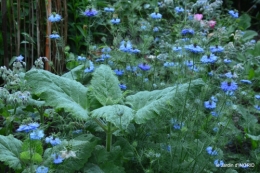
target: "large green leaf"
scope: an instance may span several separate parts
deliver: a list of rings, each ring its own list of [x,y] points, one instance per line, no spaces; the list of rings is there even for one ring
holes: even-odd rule
[[[50,155],[55,154],[51,152],[54,151],[65,151],[65,147],[69,145],[73,146],[72,147],[71,151],[75,151],[76,157],[71,157],[64,159],[62,163],[57,165],[55,173],[73,173],[77,171],[78,170],[82,169],[87,162],[92,153],[93,149],[94,150],[97,143],[97,138],[90,134],[86,134],[88,135],[82,135],[75,138],[69,141],[62,141],[62,145],[56,146],[52,149],[50,148],[46,150],[45,151],[44,156],[45,160],[45,164],[47,165],[53,162],[53,157]],[[62,154],[57,152],[56,154]]]
[[[19,157],[21,150],[22,142],[19,140],[15,138],[11,135],[7,136],[4,136],[0,135],[0,161],[4,162],[6,164],[10,167],[16,170],[21,169],[21,163]]]
[[[158,90],[152,91],[151,92],[147,91],[138,92],[137,94],[129,96],[126,97],[126,104],[130,106],[132,109],[136,111],[136,113],[134,119],[136,123],[140,124],[144,123],[148,120],[149,120],[158,116],[162,116],[162,115],[166,110],[167,112],[167,104],[175,105],[179,104],[177,105],[183,104],[183,99],[185,99],[186,94],[189,94],[189,97],[194,96],[194,95],[199,93],[201,87],[206,84],[200,79],[196,79],[198,80],[191,81],[191,84],[187,83],[178,85],[173,87],[169,87],[162,90]]]
[[[51,73],[47,71],[34,69],[27,72],[25,76],[28,86],[32,89],[33,93],[40,97],[41,99],[45,100],[47,106],[51,106],[57,109],[63,108],[67,112],[71,113],[74,117],[82,119],[88,119],[88,109],[89,103],[87,97],[87,93],[88,89],[78,82],[67,78],[58,76]]]
[[[110,122],[119,128],[126,129],[131,121],[134,119],[134,113],[132,109],[126,106],[122,105],[113,105],[109,106],[106,106],[96,109],[91,112],[91,116],[97,118],[103,117],[106,121]]]
[[[116,77],[114,73],[109,66],[103,65],[101,65],[101,66],[97,68],[93,75],[93,77],[91,83],[93,88],[92,89],[93,93],[99,102],[103,105],[110,105],[117,104],[122,98],[122,92],[119,86],[119,82],[117,77]]]
[[[249,41],[254,38],[254,37],[258,35],[259,34],[255,31],[251,30],[246,30],[243,35],[242,39],[244,42]]]

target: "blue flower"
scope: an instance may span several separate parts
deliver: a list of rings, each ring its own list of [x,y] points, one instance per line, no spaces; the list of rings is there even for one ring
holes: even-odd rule
[[[16,61],[21,62],[23,62],[21,61],[25,58],[21,55],[20,55],[16,57]]]
[[[155,13],[151,13],[150,16],[151,18],[156,19],[161,19],[162,17],[163,16],[159,13],[157,12],[153,12]]]
[[[215,102],[218,102],[218,100],[215,96],[211,96],[211,100]]]
[[[183,29],[181,32],[182,35],[194,35],[194,30],[192,29]]]
[[[219,53],[224,51],[224,48],[221,46],[215,45],[217,46],[210,46],[210,49],[211,53]]]
[[[30,133],[30,139],[35,140],[39,140],[44,137],[44,135],[43,130],[36,130]]]
[[[188,67],[191,71],[198,72],[200,70],[197,66],[193,65],[195,66]]]
[[[185,62],[185,65],[188,67],[192,67],[194,63],[192,62],[194,61],[188,60]]]
[[[219,114],[215,111],[212,111],[211,114],[212,116],[217,117],[218,117]]]
[[[77,129],[79,130],[76,130],[71,133],[76,134],[82,133],[83,130],[81,129]]]
[[[186,45],[184,46],[186,50],[187,50],[193,53],[203,53],[204,52],[203,48],[200,48],[202,47],[195,45],[197,44],[192,44],[190,45]]]
[[[86,57],[80,56],[78,56],[77,59],[77,61],[82,61],[80,62],[86,61]]]
[[[20,132],[24,131],[25,132],[29,132],[38,128],[39,126],[39,124],[35,122],[34,123],[30,123],[26,125],[20,125],[18,129],[16,131]]]
[[[109,7],[105,7],[104,10],[106,12],[114,12],[114,8]]]
[[[233,10],[229,10],[228,13],[234,18],[238,18],[239,16],[238,12],[236,12]]]
[[[209,109],[213,109],[216,108],[216,103],[213,101],[205,101],[204,104],[205,108]]]
[[[141,70],[146,71],[150,70],[151,67],[147,64],[146,63],[142,63],[137,66],[141,69]]]
[[[137,67],[135,66],[132,67],[128,65],[126,68],[127,71],[136,72],[137,71]]]
[[[171,49],[175,52],[181,52],[182,51],[182,47],[178,46],[174,47]]]
[[[158,32],[159,30],[159,28],[158,27],[154,27],[153,30],[153,32]]]
[[[225,81],[221,83],[221,89],[226,92],[229,91],[234,91],[238,89],[238,87],[237,83],[233,82],[234,81],[230,82]]]
[[[52,22],[52,23],[61,21],[62,17],[61,19],[61,15],[54,13],[53,13],[48,17],[48,21]]]
[[[103,53],[107,53],[111,52],[111,48],[109,47],[106,47],[102,48],[101,52]]]
[[[123,90],[127,90],[125,89],[127,88],[125,84],[121,83],[120,85],[119,83],[119,87]]]
[[[45,140],[46,143],[49,143],[53,146],[59,145],[61,142],[59,138],[55,138],[52,136],[48,137],[46,137]]]
[[[103,62],[104,60],[104,58],[99,58],[94,61],[96,62]]]
[[[113,24],[119,24],[120,23],[120,19],[118,18],[113,18],[113,19],[109,21]]]
[[[248,80],[243,79],[239,81],[243,83],[246,84],[251,84],[253,83],[249,80]]]
[[[84,15],[88,17],[93,17],[97,15],[98,13],[99,12],[95,9],[90,8],[90,9],[85,10],[85,12],[83,12],[83,16]]]
[[[117,76],[122,76],[124,74],[124,70],[121,70],[117,69],[113,71],[115,72]]]
[[[88,67],[83,71],[86,73],[90,73],[94,71],[94,65],[92,61],[89,61],[89,67]]]
[[[184,9],[181,7],[175,7],[175,11],[176,13],[180,13],[184,12]]]
[[[141,30],[143,30],[143,31],[147,29],[147,26],[145,25],[141,25]]]
[[[210,155],[217,155],[218,153],[215,149],[213,152],[213,147],[210,146],[206,148],[207,153]]]
[[[164,67],[170,67],[174,66],[174,62],[165,62],[164,65]]]
[[[260,111],[260,106],[258,105],[253,106],[258,110]]]
[[[214,161],[214,163],[216,167],[220,167],[224,166],[224,162],[222,160],[218,160],[218,159]]]
[[[260,95],[255,95],[255,98],[258,100],[260,100]]]
[[[135,48],[131,49],[130,48],[130,53],[136,54],[142,52],[138,49]]]
[[[126,41],[122,41],[120,46],[119,49],[120,50],[124,52],[130,52],[132,48],[132,45],[130,41],[124,42]]]
[[[48,167],[43,166],[39,166],[36,170],[36,173],[48,173]]]
[[[53,162],[54,164],[58,164],[63,162],[63,159],[60,155],[56,154],[52,154],[53,160],[54,158]]]
[[[234,73],[230,72],[228,72],[224,74],[227,78],[236,78],[237,77],[235,73],[233,72]]]
[[[101,58],[106,59],[110,58],[111,56],[108,54],[103,54],[102,53]]]
[[[199,60],[203,63],[208,64],[212,64],[216,62],[218,57],[213,54],[209,54],[211,55],[206,55],[202,56],[201,60]]]
[[[233,61],[229,59],[224,59],[224,63],[227,64],[231,63]]]
[[[49,37],[51,39],[59,39],[61,37],[56,33],[52,33],[54,34],[50,34]]]
[[[219,128],[218,127],[214,127],[213,130],[214,132],[218,132],[219,130]]]
[[[177,130],[180,130],[184,125],[184,123],[183,122],[179,122],[175,119],[171,119],[170,121],[172,125],[173,123],[173,128]]]

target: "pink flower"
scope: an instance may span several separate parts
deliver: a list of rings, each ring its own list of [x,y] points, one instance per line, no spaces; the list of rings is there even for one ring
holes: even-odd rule
[[[216,24],[216,21],[211,20],[209,21],[208,22],[210,28],[214,28]]]
[[[202,14],[195,14],[194,17],[195,20],[200,21],[202,20],[203,16]]]

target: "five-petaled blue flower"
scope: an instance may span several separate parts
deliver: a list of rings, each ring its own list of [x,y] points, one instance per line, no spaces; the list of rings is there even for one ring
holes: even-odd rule
[[[217,155],[219,153],[215,150],[212,149],[214,148],[210,146],[206,148],[207,153],[210,155]]]
[[[137,66],[141,69],[141,70],[146,71],[150,70],[151,67],[147,64],[146,63],[142,63]]]
[[[211,52],[212,53],[219,53],[224,51],[224,48],[221,46],[215,45],[217,46],[210,46],[210,48],[209,48]]]
[[[113,71],[115,72],[117,76],[122,76],[124,74],[124,70],[116,69]]]
[[[86,16],[89,17],[93,17],[97,15],[98,13],[99,12],[95,9],[91,8],[86,10],[82,13]]]
[[[46,137],[45,140],[46,143],[49,143],[53,146],[59,145],[61,142],[59,138],[56,138],[52,136],[48,136],[50,137]]]
[[[238,12],[237,12],[233,10],[229,10],[228,13],[234,18],[238,18],[239,16]]]
[[[180,13],[184,12],[184,9],[181,7],[175,7],[175,11],[176,13]]]
[[[151,18],[156,19],[161,19],[162,17],[163,16],[159,13],[157,12],[153,12],[155,13],[151,13],[150,16]]]
[[[216,108],[216,103],[215,102],[210,100],[211,101],[205,101],[204,104],[205,108],[209,109],[213,109]]]
[[[83,62],[81,61],[86,61],[86,57],[80,56],[77,57],[77,61]]]
[[[52,22],[52,23],[61,21],[62,18],[61,15],[54,13],[53,13],[48,17],[48,21]]]
[[[222,160],[218,160],[218,159],[214,161],[214,165],[217,167],[221,167],[224,166],[224,162]]]
[[[44,135],[43,130],[37,130],[39,129],[35,130],[34,131],[30,133],[30,139],[35,140],[39,140],[44,137]]]
[[[60,155],[56,154],[52,154],[53,159],[53,163],[56,164],[62,163],[63,161],[63,159]]]
[[[243,79],[239,81],[243,83],[246,84],[251,84],[253,83],[249,80],[248,80]]]
[[[192,45],[185,45],[184,48],[189,51],[193,53],[203,53],[204,52],[203,48],[202,48],[199,46],[195,44],[190,44]]]
[[[29,132],[38,128],[39,127],[39,123],[35,122],[34,123],[30,123],[26,125],[20,125],[18,129],[16,131],[20,132],[24,131],[25,132]]]
[[[21,62],[23,62],[21,61],[25,58],[21,55],[20,55],[16,57],[16,61]]]
[[[48,173],[48,169],[49,171],[48,167],[43,166],[39,166],[36,170],[36,173]]]
[[[238,87],[237,83],[236,83],[232,81],[230,82],[225,81],[221,83],[221,89],[226,92],[229,91],[234,91],[238,89]]]
[[[113,19],[109,21],[113,24],[119,24],[120,23],[120,19],[118,18],[113,18]]]
[[[56,33],[52,33],[54,34],[50,34],[49,37],[51,39],[59,39],[60,37],[61,36]]]
[[[105,7],[104,10],[106,12],[114,12],[115,9],[110,7]]]
[[[206,55],[202,56],[201,60],[199,60],[203,63],[208,64],[212,64],[216,62],[218,57],[213,54],[209,54],[211,55]]]
[[[182,35],[194,35],[194,33],[195,33],[193,29],[183,29],[181,32]]]
[[[126,90],[126,88],[127,88],[125,84],[121,83],[120,82],[119,86],[122,90]]]

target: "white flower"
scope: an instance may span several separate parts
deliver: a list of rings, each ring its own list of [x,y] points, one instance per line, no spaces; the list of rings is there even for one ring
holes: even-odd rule
[[[76,158],[76,154],[75,151],[69,150],[62,150],[64,151],[59,151],[61,152],[61,156],[63,159],[67,159],[71,157]]]

